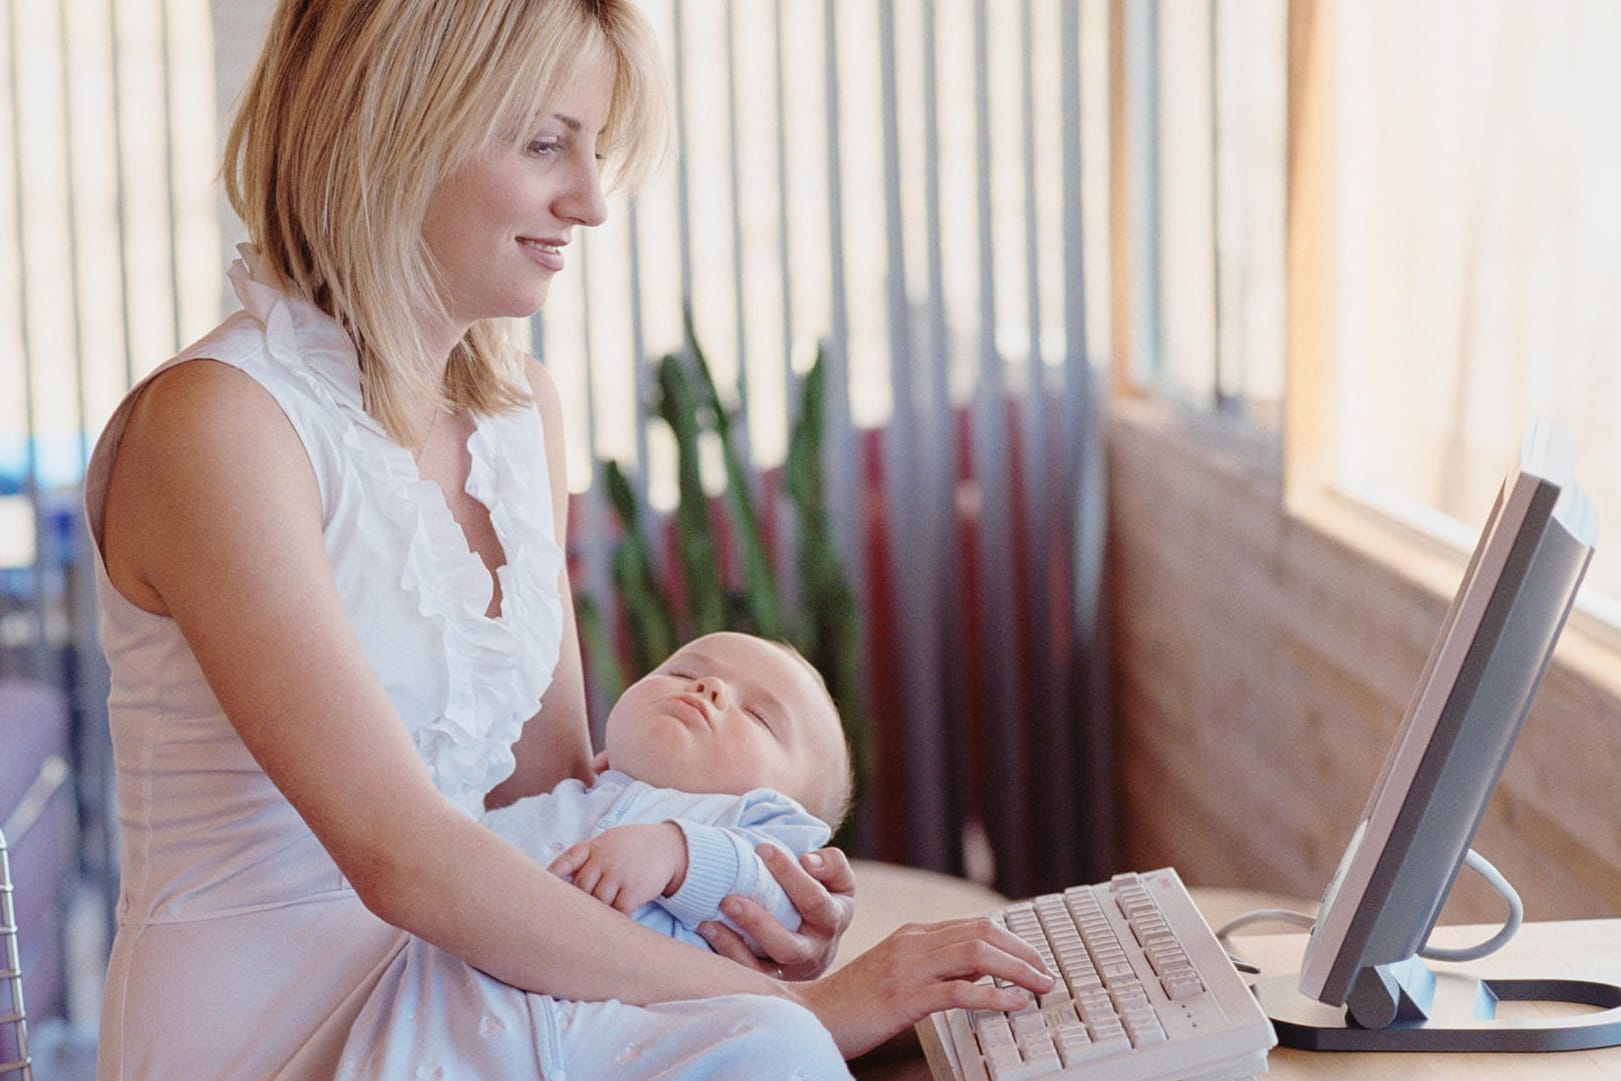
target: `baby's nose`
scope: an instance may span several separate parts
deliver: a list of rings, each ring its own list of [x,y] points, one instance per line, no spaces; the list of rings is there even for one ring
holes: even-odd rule
[[[697,693],[711,701],[718,708],[724,708],[729,704],[730,698],[729,686],[721,678],[710,676],[699,677],[696,686]]]

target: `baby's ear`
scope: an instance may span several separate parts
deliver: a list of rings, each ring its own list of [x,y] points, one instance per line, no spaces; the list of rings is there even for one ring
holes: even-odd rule
[[[609,769],[608,752],[604,750],[596,755],[592,761],[592,767],[593,771],[599,774]]]

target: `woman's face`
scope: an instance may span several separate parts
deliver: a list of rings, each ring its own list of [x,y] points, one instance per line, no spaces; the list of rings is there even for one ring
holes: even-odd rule
[[[536,121],[522,148],[514,150],[504,143],[451,173],[432,193],[422,227],[423,240],[443,271],[447,305],[456,338],[475,321],[498,317],[528,317],[544,304],[552,278],[565,267],[564,249],[578,226],[594,226],[606,219],[606,206],[600,182],[597,141],[608,119],[615,69],[612,59],[605,54],[599,60],[582,64],[580,76]]]

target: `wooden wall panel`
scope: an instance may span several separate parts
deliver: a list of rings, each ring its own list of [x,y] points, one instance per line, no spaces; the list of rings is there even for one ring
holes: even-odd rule
[[[1244,446],[1164,406],[1126,401],[1115,407],[1109,426],[1110,516],[1108,571],[1118,700],[1124,863],[1135,867],[1176,866],[1188,882],[1276,891],[1315,901],[1334,869],[1375,777],[1462,570],[1462,560],[1442,561],[1438,589],[1434,550],[1391,531],[1381,559],[1303,519],[1283,515],[1275,452]],[[1613,671],[1596,680],[1569,663],[1561,645],[1475,846],[1508,876],[1525,899],[1530,920],[1621,915],[1621,681]],[[1466,872],[1443,919],[1490,921],[1501,915],[1498,900]]]

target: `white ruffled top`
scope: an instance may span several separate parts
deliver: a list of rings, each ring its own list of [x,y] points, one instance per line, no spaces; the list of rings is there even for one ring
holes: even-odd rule
[[[440,791],[471,817],[481,813],[484,794],[512,771],[511,745],[537,706],[555,668],[563,623],[558,585],[564,558],[555,534],[543,434],[537,409],[527,407],[479,418],[467,445],[472,462],[466,490],[486,507],[507,561],[500,569],[501,611],[489,618],[494,583],[482,559],[470,549],[438,486],[418,475],[414,457],[364,411],[357,351],[338,323],[310,302],[284,292],[261,254],[245,244],[228,277],[244,308],[169,363],[207,356],[231,364],[253,377],[274,396],[304,443],[321,489],[325,541],[338,590],[363,648],[403,719]],[[120,409],[97,457],[114,450],[126,410]],[[94,516],[100,500],[86,490]]]
[[[364,409],[358,361],[352,343],[336,321],[307,301],[282,292],[256,251],[245,245],[228,275],[249,316],[262,325],[265,347],[276,372],[297,384],[296,393],[316,406],[294,420],[321,429],[304,441],[323,450],[317,465],[327,517],[327,545],[346,605],[439,790],[472,816],[481,812],[484,794],[513,770],[511,744],[536,710],[558,657],[562,623],[558,585],[564,557],[555,535],[542,429],[534,407],[479,418],[468,444],[472,462],[466,491],[486,507],[507,560],[500,570],[501,612],[489,618],[493,584],[483,560],[470,549],[437,484],[420,478],[412,454],[393,440]]]

